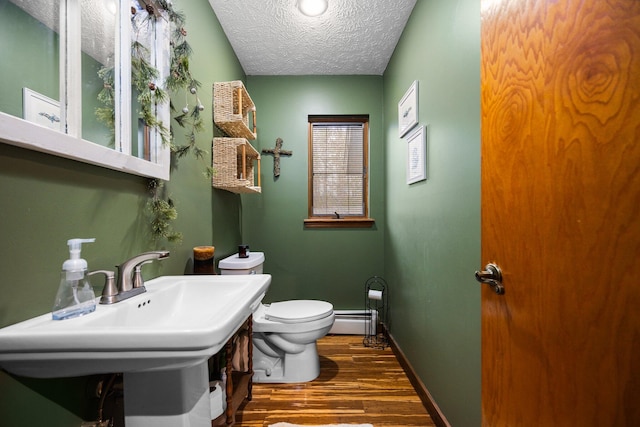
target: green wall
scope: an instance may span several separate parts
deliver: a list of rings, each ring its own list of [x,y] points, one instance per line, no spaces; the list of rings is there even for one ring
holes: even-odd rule
[[[155,245],[151,242],[144,210],[148,195],[146,179],[0,143],[0,234],[3,243],[0,249],[0,270],[4,274],[0,286],[0,327],[8,325],[50,311],[58,285],[61,264],[69,256],[65,240],[75,237],[96,237],[96,243],[84,245],[83,254],[91,269],[108,269],[137,253],[162,247],[171,250],[171,258],[144,267],[143,274],[147,279],[160,275],[190,272],[192,246],[213,244],[221,252],[230,252],[240,241],[240,196],[212,189],[203,172],[210,159],[202,161],[189,157],[177,161],[166,190],[176,204],[179,214],[174,227],[185,235],[182,245]],[[89,397],[95,384],[95,377],[39,380],[16,378],[0,371],[0,424],[13,427],[28,427],[44,425],[55,427],[78,427],[83,419],[95,419],[95,400]],[[216,81],[243,79],[244,74],[207,0],[187,1],[174,1],[174,7],[184,12],[187,19],[188,40],[194,51],[191,63],[192,73],[203,84],[198,94],[205,107],[205,130],[198,136],[198,146],[209,151],[214,131],[211,119],[212,83]],[[186,130],[176,128],[177,142],[184,145]],[[101,292],[102,284],[98,279],[94,283],[97,293]],[[180,93],[176,98],[179,109],[185,97]]]
[[[252,250],[266,252],[265,271],[274,276],[266,301],[309,298],[328,300],[337,308],[363,308],[364,283],[370,276],[383,274],[384,228],[384,139],[382,105],[382,78],[378,76],[288,76],[280,77],[247,76],[248,90],[257,108],[258,139],[255,144],[257,149],[273,148],[278,137],[284,140],[283,149],[294,151],[292,157],[281,157],[281,176],[276,180],[273,176],[273,156],[262,155],[262,195],[242,195],[243,238]],[[377,221],[372,229],[304,229],[303,222],[308,213],[308,124],[307,117],[314,114],[368,114],[370,119],[370,215]]]
[[[384,76],[386,159],[386,193],[385,274],[394,286],[391,308],[393,324],[392,333],[451,424],[455,426],[480,426],[480,288],[474,280],[474,272],[480,265],[480,9],[480,2],[473,0],[453,1],[418,1]],[[427,181],[406,185],[406,142],[398,137],[397,103],[414,80],[419,80],[419,125],[427,126]]]

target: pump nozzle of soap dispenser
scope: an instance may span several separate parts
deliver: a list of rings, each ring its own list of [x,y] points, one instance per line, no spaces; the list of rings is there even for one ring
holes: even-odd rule
[[[63,263],[62,269],[67,272],[67,278],[71,280],[79,280],[78,274],[87,268],[87,262],[83,259],[80,258],[82,243],[88,243],[95,242],[95,238],[89,238],[85,239],[77,238],[68,240],[67,242],[69,249],[69,259]]]
[[[68,259],[63,263],[60,285],[57,293],[52,312],[52,316],[54,320],[60,320],[75,317],[95,311],[96,304],[94,291],[87,279],[87,262],[80,257],[82,243],[94,242],[95,238],[89,239],[71,239],[67,242],[70,254]]]

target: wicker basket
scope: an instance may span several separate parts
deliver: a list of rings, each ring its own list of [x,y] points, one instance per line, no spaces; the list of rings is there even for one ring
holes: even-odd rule
[[[213,159],[214,175],[212,181],[213,187],[237,193],[261,193],[260,180],[260,155],[248,141],[244,138],[214,138],[213,145]],[[254,161],[256,161],[258,182],[256,187],[254,179]]]
[[[215,82],[213,90],[213,107],[214,123],[224,132],[231,137],[253,140],[257,138],[256,129],[256,109],[254,104],[247,92],[242,81],[232,81],[228,82]],[[250,129],[249,121],[249,112],[252,111],[252,125]]]

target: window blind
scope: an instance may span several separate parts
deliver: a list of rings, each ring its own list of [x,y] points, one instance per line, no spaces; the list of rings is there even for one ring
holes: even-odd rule
[[[360,123],[314,123],[312,127],[312,137],[313,199],[312,204],[314,216],[335,216],[336,212],[339,216],[364,216],[364,185],[365,181],[364,172],[364,125]]]

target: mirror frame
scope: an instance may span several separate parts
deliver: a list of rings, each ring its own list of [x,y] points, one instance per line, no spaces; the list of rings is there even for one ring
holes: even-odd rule
[[[170,148],[162,143],[159,135],[154,136],[156,155],[156,162],[147,161],[131,155],[131,103],[130,48],[131,44],[129,0],[119,0],[118,24],[119,32],[116,38],[116,69],[123,71],[116,88],[116,133],[117,149],[102,146],[73,135],[77,130],[68,134],[55,130],[49,129],[15,116],[0,112],[0,141],[12,145],[136,175],[165,180],[170,180]],[[76,31],[65,31],[60,35],[61,53],[65,52],[69,61],[60,61],[62,67],[64,63],[70,63],[69,69],[61,69],[61,88],[68,83],[78,85],[77,78],[72,77],[81,65],[79,61],[79,44],[80,32]],[[152,48],[157,55],[155,62],[163,65],[159,67],[160,75],[158,81],[164,81],[169,70],[169,27],[159,19],[159,30],[163,36],[158,38],[158,44]],[[81,105],[79,87],[74,90],[62,90],[61,93],[71,93],[67,100],[61,100],[61,105]],[[158,108],[158,119],[165,124],[170,122],[169,108],[168,103]],[[78,0],[62,0],[63,8],[69,8],[71,15],[77,16],[79,4]],[[78,107],[61,111],[68,124],[74,120],[80,112]],[[72,22],[66,21],[66,25],[76,25],[75,17]],[[78,51],[69,53],[70,48]],[[64,33],[71,38],[67,41]]]
[[[169,148],[161,148],[163,158],[157,163],[150,162],[100,145],[31,123],[23,119],[0,112],[0,141],[12,145],[62,157],[140,176],[169,180]]]

